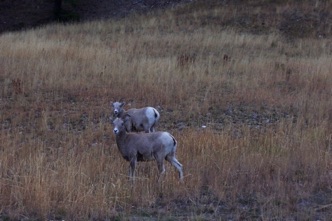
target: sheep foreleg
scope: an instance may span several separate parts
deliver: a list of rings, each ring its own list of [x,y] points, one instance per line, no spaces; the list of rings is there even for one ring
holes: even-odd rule
[[[133,181],[134,181],[135,177],[135,169],[137,161],[137,157],[133,157],[130,161],[129,174],[130,179]]]

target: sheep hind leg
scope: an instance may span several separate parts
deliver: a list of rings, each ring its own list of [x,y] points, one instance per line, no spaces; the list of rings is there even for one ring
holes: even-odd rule
[[[160,182],[162,178],[163,174],[164,176],[165,171],[165,167],[162,159],[161,161],[157,161],[157,164],[159,173],[158,182]]]
[[[155,128],[155,124],[154,124],[150,127],[149,131],[151,132],[155,132],[156,131]]]
[[[176,156],[172,156],[168,155],[166,158],[167,161],[169,162],[178,170],[179,174],[180,181],[183,181],[183,165],[174,157]]]
[[[143,126],[144,132],[146,133],[150,133],[151,131],[149,130],[151,129],[145,126]]]

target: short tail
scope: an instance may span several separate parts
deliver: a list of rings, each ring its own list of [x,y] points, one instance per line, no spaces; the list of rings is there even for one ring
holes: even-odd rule
[[[175,138],[171,135],[171,136],[173,140],[173,145],[176,149],[177,143],[177,142]]]
[[[159,112],[154,108],[153,107],[154,115],[155,119],[153,123],[152,128],[154,128],[159,120],[160,116]]]
[[[154,116],[156,120],[156,123],[158,121],[160,117],[160,113],[154,108],[153,107],[154,115]]]

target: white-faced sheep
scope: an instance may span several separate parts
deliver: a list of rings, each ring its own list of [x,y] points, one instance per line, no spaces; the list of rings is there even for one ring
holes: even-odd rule
[[[178,171],[180,180],[183,181],[183,175],[182,164],[177,160],[175,156],[176,152],[177,142],[171,134],[167,132],[139,133],[128,133],[125,128],[125,122],[120,118],[116,118],[113,122],[114,127],[113,131],[116,137],[116,141],[118,148],[124,159],[130,162],[129,175],[132,180],[134,179],[134,174],[136,165],[138,161],[147,161],[156,160],[159,172],[159,179],[165,171],[164,163],[164,159],[171,163]]]
[[[125,124],[126,130],[129,132],[133,131],[137,132],[144,131],[147,133],[156,131],[155,130],[155,128],[154,128],[160,117],[159,113],[155,108],[151,107],[146,107],[138,109],[134,108],[125,111],[123,107],[125,104],[125,102],[115,102],[113,103],[112,104],[114,117],[118,117],[123,119],[126,123]]]

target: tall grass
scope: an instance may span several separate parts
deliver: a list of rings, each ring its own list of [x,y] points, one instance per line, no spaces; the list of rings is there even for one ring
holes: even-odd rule
[[[180,20],[177,15],[179,8],[148,16],[134,16],[118,21],[105,21],[68,25],[51,25],[33,30],[0,35],[0,113],[0,151],[0,217],[12,219],[50,219],[83,220],[128,219],[132,217],[164,219],[216,219],[221,217],[232,219],[310,219],[315,216],[323,219],[331,215],[331,132],[332,82],[331,39],[299,39],[290,42],[277,32],[259,35],[239,32],[235,30],[218,28],[214,25],[198,25],[202,11],[197,11],[192,14],[196,20]],[[161,186],[157,184],[157,170],[154,162],[140,163],[137,169],[137,179],[134,187],[128,181],[128,163],[123,160],[117,150],[108,119],[110,112],[109,101],[124,99],[136,107],[148,105],[155,106],[161,111],[162,119],[157,128],[170,130],[179,141],[178,158],[185,166],[185,184],[178,183],[176,172],[169,165]],[[220,15],[219,8],[213,8],[214,15]],[[177,130],[180,123],[185,125],[183,130]]]

